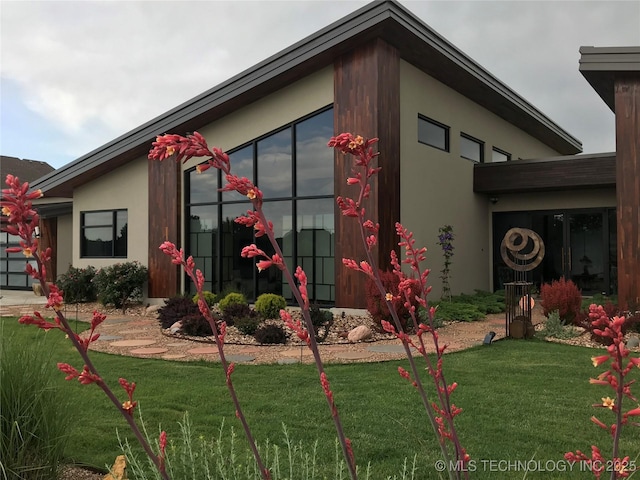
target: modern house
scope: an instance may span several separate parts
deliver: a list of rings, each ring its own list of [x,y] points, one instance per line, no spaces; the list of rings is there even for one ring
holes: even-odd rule
[[[0,230],[0,290],[9,288],[12,289],[22,289],[31,288],[32,278],[25,273],[25,257],[21,254],[7,253],[5,248],[19,246],[18,239],[10,235],[6,232]],[[5,181],[7,174],[11,174],[18,177],[24,182],[32,182],[54,170],[52,166],[45,162],[26,159],[21,159],[14,157],[1,155],[0,158],[0,177],[2,180],[2,188],[6,188]],[[0,216],[0,221],[3,227],[8,218],[5,216]]]
[[[546,259],[530,275],[537,284],[564,276],[575,280],[585,293],[622,291],[632,302],[640,299],[637,269],[639,244],[638,132],[640,49],[619,50],[626,71],[623,83],[598,50],[584,50],[581,71],[606,101],[614,97],[618,126],[618,154],[581,155],[581,143],[395,1],[373,2],[236,76],[36,181],[32,186],[45,192],[42,229],[57,233],[43,236],[55,242],[57,274],[69,266],[102,266],[116,262],[137,260],[149,267],[148,299],[161,299],[189,289],[182,274],[157,248],[165,240],[173,241],[193,256],[208,280],[208,290],[238,289],[253,299],[263,292],[289,293],[279,271],[258,272],[252,260],[239,258],[240,248],[253,241],[253,232],[232,222],[250,207],[245,197],[217,190],[225,181],[212,170],[197,175],[195,159],[182,165],[170,161],[150,162],[146,156],[157,134],[200,131],[210,144],[229,152],[235,173],[252,178],[265,193],[265,207],[290,266],[301,264],[309,277],[309,294],[315,302],[343,307],[364,307],[365,278],[342,267],[342,257],[363,258],[356,224],[338,213],[333,197],[355,195],[344,179],[350,174],[350,160],[326,147],[329,136],[346,131],[379,138],[380,171],[367,208],[380,222],[379,266],[387,268],[390,250],[398,249],[394,223],[398,220],[414,232],[418,244],[427,246],[434,294],[439,296],[442,256],[436,244],[439,227],[450,223],[456,234],[451,286],[454,293],[498,288],[510,278],[498,251],[504,233],[512,226],[530,227],[541,235],[546,245]]]

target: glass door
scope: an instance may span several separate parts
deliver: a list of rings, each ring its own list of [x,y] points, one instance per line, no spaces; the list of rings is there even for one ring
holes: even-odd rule
[[[604,216],[602,211],[591,213],[569,213],[568,218],[566,248],[566,273],[565,278],[570,278],[582,290],[583,294],[589,294],[606,292],[607,259],[605,255],[610,250],[604,246],[603,233]]]

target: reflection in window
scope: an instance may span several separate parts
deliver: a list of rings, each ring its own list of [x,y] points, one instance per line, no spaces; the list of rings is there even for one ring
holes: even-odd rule
[[[449,151],[449,127],[436,121],[423,116],[419,115],[418,120],[418,142],[437,148],[444,151]]]
[[[312,301],[325,304],[333,303],[335,297],[334,286],[333,151],[325,146],[333,133],[333,109],[326,109],[249,143],[230,153],[232,173],[253,180],[264,193],[264,212],[273,224],[276,239],[283,252],[285,262],[293,271],[297,265],[304,265],[309,281],[309,294]],[[245,214],[251,205],[246,198],[236,193],[225,192],[202,203],[203,193],[192,180],[186,201],[191,221],[187,224],[189,244],[187,250],[201,267],[208,282],[205,288],[215,292],[230,290],[242,292],[251,300],[263,293],[277,293],[291,300],[291,292],[280,270],[272,268],[259,273],[256,267],[257,259],[241,258],[240,253],[244,246],[255,243],[269,255],[274,253],[266,236],[254,238],[253,231],[234,222],[235,218]],[[209,170],[199,176],[215,175],[215,171]],[[195,176],[192,170],[185,173],[189,179]]]
[[[257,162],[258,178],[257,185],[263,193],[265,198],[280,198],[292,196],[291,129],[287,129],[267,137],[257,143]]]
[[[312,195],[332,195],[334,187],[333,167],[334,155],[333,149],[327,148],[327,139],[333,137],[333,110],[327,110],[296,125],[296,163],[297,167],[296,174],[296,194],[305,196]]]
[[[484,148],[484,143],[472,137],[462,133],[460,137],[460,153],[461,157],[477,162],[483,162],[484,158],[483,152]]]
[[[81,212],[81,257],[85,258],[116,257],[123,258],[127,256],[127,210],[114,210],[110,211]]]

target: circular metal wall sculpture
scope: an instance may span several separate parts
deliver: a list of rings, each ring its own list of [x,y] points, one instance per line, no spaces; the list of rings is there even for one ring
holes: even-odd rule
[[[539,265],[543,260],[545,253],[544,243],[539,235],[535,232],[529,229],[523,228],[511,228],[505,235],[502,241],[500,249],[502,258],[507,266],[519,272],[530,271]]]

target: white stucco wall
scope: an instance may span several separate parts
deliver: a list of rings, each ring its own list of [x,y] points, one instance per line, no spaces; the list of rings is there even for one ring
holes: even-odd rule
[[[432,270],[430,277],[434,298],[439,298],[441,294],[440,271],[443,267],[443,255],[437,243],[439,226],[451,224],[455,234],[453,263],[450,283],[453,293],[473,293],[474,289],[490,290],[491,223],[487,221],[490,205],[485,195],[476,195],[473,191],[473,162],[460,157],[460,132],[465,133],[483,141],[485,161],[490,161],[493,146],[512,154],[512,158],[525,158],[555,156],[559,153],[406,62],[402,61],[400,66],[401,78],[401,223],[414,232],[417,244],[428,247],[426,266]],[[450,127],[450,151],[446,152],[418,142],[418,114],[423,115]]]
[[[93,181],[74,190],[73,207],[73,266],[83,268],[90,265],[98,268],[125,261],[138,261],[147,267],[148,263],[148,160],[144,157],[128,163]],[[80,258],[80,232],[81,212],[116,209],[127,209],[128,221],[127,258]]]
[[[73,216],[72,214],[57,216],[57,257],[56,270],[58,275],[65,273],[73,262],[73,251],[72,247],[73,243]]]

